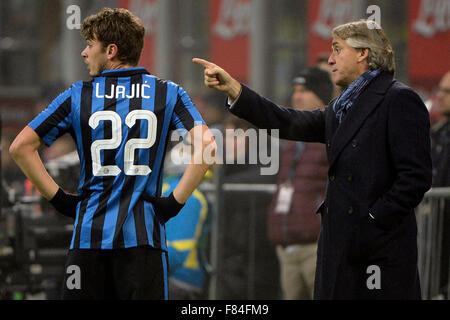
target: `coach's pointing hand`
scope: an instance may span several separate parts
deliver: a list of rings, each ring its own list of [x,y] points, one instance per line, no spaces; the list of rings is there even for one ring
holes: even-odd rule
[[[223,69],[211,62],[198,58],[194,58],[192,61],[205,67],[204,78],[204,82],[207,87],[215,89],[222,92],[226,93],[231,100],[235,100],[239,97],[241,90],[241,85],[238,81],[233,78]]]

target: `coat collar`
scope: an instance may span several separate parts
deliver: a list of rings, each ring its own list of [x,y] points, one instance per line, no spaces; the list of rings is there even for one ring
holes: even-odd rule
[[[387,91],[395,81],[392,75],[386,72],[382,72],[379,76],[375,78],[361,94],[346,116],[336,130],[333,130],[331,141],[331,148],[329,166],[331,168],[342,151],[362,125],[371,112],[379,105]],[[337,117],[331,107],[331,109],[332,117]]]

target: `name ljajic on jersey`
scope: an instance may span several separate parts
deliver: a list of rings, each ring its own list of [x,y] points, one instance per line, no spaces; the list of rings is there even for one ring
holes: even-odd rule
[[[109,95],[105,93],[104,95],[100,93],[100,84],[96,82],[95,87],[95,92],[96,98],[105,98],[110,99],[114,98],[116,99],[123,98],[121,99],[128,98],[128,99],[135,98],[150,98],[149,90],[151,87],[147,84],[141,84],[139,83],[131,85],[129,94],[126,94],[126,87],[121,85],[117,85],[112,84]]]

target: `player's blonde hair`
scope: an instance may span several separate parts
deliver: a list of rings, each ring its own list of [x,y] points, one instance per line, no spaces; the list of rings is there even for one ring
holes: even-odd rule
[[[381,69],[386,71],[394,75],[396,70],[395,61],[395,56],[394,51],[390,42],[383,30],[375,21],[367,20],[359,20],[361,21],[351,22],[335,27],[332,32],[332,36],[340,38],[344,40],[352,47],[356,49],[369,49],[369,53],[367,61],[370,70]]]

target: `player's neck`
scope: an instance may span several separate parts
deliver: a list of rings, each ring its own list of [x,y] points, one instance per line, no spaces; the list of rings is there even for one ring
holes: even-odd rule
[[[111,70],[124,69],[136,67],[137,66],[125,63],[118,61],[108,61],[110,62],[106,64],[105,69],[106,70]]]

